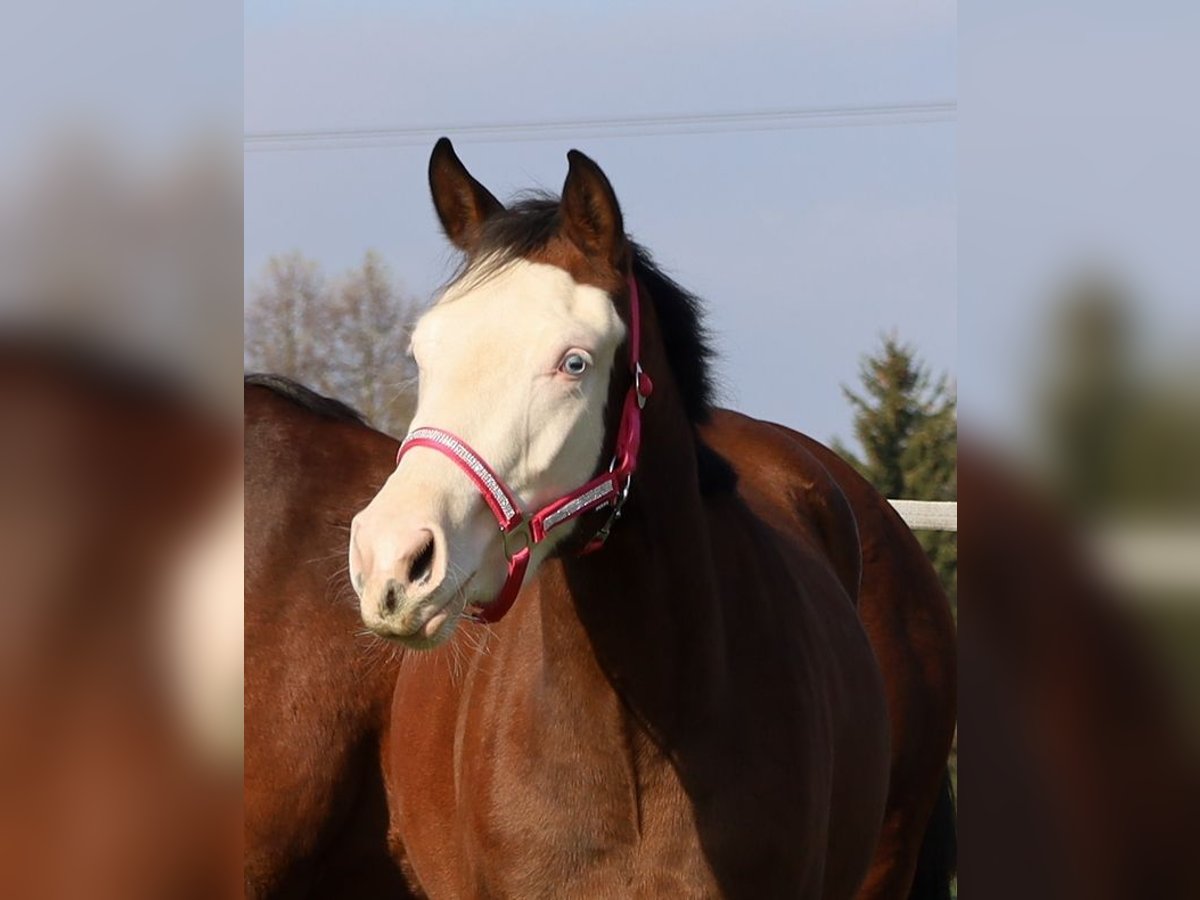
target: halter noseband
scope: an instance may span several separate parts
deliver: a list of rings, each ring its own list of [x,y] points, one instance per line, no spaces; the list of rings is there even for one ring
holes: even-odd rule
[[[415,447],[425,447],[444,454],[465,473],[482,496],[498,523],[508,565],[507,579],[495,601],[482,609],[478,618],[487,623],[498,622],[510,609],[522,585],[533,547],[542,542],[553,529],[587,512],[612,505],[612,514],[581,552],[591,553],[603,545],[627,497],[636,468],[641,436],[641,411],[653,389],[651,379],[643,372],[640,361],[640,314],[638,286],[632,274],[628,280],[630,296],[630,369],[633,379],[624,401],[612,462],[608,471],[527,516],[509,488],[486,462],[460,438],[443,429],[424,427],[413,430],[404,440],[397,454],[397,465],[406,453]]]

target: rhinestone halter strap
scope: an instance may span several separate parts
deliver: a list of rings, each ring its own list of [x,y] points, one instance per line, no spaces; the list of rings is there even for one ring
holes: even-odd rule
[[[397,465],[406,453],[419,446],[440,452],[456,464],[473,483],[494,515],[502,535],[508,570],[506,581],[495,601],[482,608],[479,617],[483,622],[496,623],[508,612],[521,589],[533,547],[544,540],[553,529],[587,512],[612,505],[612,512],[605,524],[581,552],[586,554],[599,549],[605,542],[627,496],[636,467],[641,437],[641,411],[653,389],[652,380],[643,372],[640,361],[640,307],[637,280],[631,275],[628,280],[630,299],[630,327],[629,342],[632,382],[624,402],[612,461],[608,471],[529,515],[525,514],[510,489],[478,453],[454,434],[441,429],[425,427],[414,430],[406,437],[397,454]]]

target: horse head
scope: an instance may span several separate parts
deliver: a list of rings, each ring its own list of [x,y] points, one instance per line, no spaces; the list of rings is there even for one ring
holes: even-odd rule
[[[418,322],[412,334],[411,353],[419,371],[418,404],[396,468],[370,504],[353,519],[349,569],[364,623],[374,632],[420,649],[446,642],[464,613],[475,607],[486,620],[503,614],[526,578],[571,535],[588,512],[618,508],[636,464],[640,411],[651,386],[638,365],[637,283],[631,278],[632,254],[614,192],[600,168],[583,154],[572,150],[561,199],[531,201],[508,210],[468,172],[444,138],[435,146],[428,169],[433,201],[446,236],[466,257],[461,271]]]

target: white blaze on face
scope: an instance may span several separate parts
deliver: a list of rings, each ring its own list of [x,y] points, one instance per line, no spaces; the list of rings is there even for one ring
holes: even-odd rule
[[[417,325],[411,346],[420,371],[418,404],[410,428],[431,427],[449,431],[470,445],[509,486],[527,513],[581,486],[596,472],[603,446],[610,375],[626,330],[605,290],[578,282],[557,266],[518,260],[476,283],[469,276],[451,288]],[[364,622],[382,632],[401,632],[420,604],[440,608],[448,603],[446,594],[470,583],[457,605],[491,601],[503,583],[507,568],[496,522],[471,481],[445,455],[419,447],[407,453],[374,500],[356,518],[351,572],[363,603]],[[404,558],[412,534],[432,533],[436,550],[426,593],[417,590],[416,579],[401,601],[402,608],[383,628],[376,602],[379,586],[370,580],[394,576],[391,560]],[[545,558],[549,544],[535,548],[530,572]]]

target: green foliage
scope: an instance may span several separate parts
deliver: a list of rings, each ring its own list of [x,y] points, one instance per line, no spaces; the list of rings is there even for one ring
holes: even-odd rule
[[[1200,500],[1200,416],[1200,376],[1195,359],[1174,360],[1170,354],[1155,353],[1140,328],[1136,299],[1123,285],[1101,275],[1089,275],[1070,287],[1056,311],[1049,333],[1050,352],[1039,381],[1039,393],[1035,398],[1042,452],[1052,486],[1072,513],[1096,518],[1189,516]]]
[[[843,385],[843,392],[854,409],[854,431],[862,453],[856,453],[835,438],[831,445],[886,497],[925,500],[956,500],[957,464],[957,395],[945,376],[933,380],[911,346],[902,343],[893,335],[885,335],[877,352],[864,356],[859,367],[860,394]],[[951,599],[957,598],[957,545],[955,533],[922,531],[916,535],[930,557]]]

